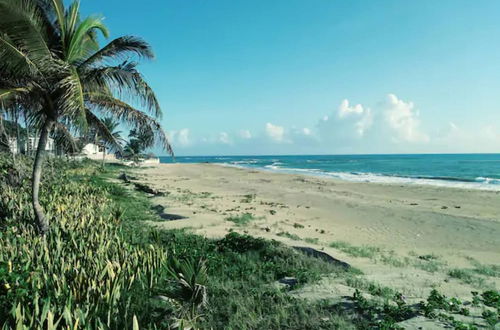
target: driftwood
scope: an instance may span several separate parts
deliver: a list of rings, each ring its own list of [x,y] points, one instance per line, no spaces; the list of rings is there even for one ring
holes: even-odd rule
[[[334,264],[341,267],[346,270],[350,268],[351,266],[347,263],[343,261],[337,259],[324,252],[308,247],[304,247],[294,246],[293,248],[309,256],[321,259],[325,261],[326,262]]]
[[[178,220],[187,219],[187,217],[179,215],[166,213],[164,212],[165,208],[164,206],[160,205],[156,205],[151,208],[164,220],[171,221]]]
[[[118,180],[119,179],[125,182],[126,183],[131,183],[131,180],[137,180],[137,178],[132,176],[127,175],[127,174],[123,172],[118,176]]]
[[[117,177],[125,183],[133,183],[136,189],[137,190],[150,194],[157,196],[163,196],[166,194],[145,184],[140,183],[136,182],[132,182],[132,180],[137,180],[137,178],[132,176],[127,175],[126,173],[123,172]]]
[[[140,183],[135,182],[133,183],[137,191],[138,190],[147,193],[157,196],[163,196],[166,194],[162,192],[147,185]]]

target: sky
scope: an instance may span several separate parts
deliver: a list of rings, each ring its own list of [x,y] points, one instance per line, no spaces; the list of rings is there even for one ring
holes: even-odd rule
[[[140,69],[157,94],[164,113],[162,121],[177,155],[353,154],[394,153],[457,153],[500,152],[500,0],[429,0],[409,1],[393,0],[160,0],[81,0],[84,15],[102,13],[113,38],[124,35],[139,35],[151,44],[156,55],[153,61],[141,64]],[[154,149],[160,156],[166,152]]]

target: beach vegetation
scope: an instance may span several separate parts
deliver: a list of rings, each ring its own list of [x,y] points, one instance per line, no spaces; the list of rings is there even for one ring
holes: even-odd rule
[[[486,327],[493,327],[500,321],[498,311],[484,308],[488,306],[485,300],[479,298],[478,292],[472,292],[476,298],[475,307],[483,307],[483,312],[471,311],[470,302],[465,302],[455,298],[450,298],[434,289],[430,293],[427,299],[417,304],[408,304],[405,296],[397,292],[383,300],[367,297],[357,289],[353,296],[353,301],[358,314],[363,317],[363,321],[366,328],[385,329],[404,329],[398,323],[409,319],[419,315],[431,319],[438,321],[446,327],[451,327],[455,329],[473,330]],[[481,296],[492,294],[499,294],[495,291],[486,291]]]
[[[468,315],[467,303],[453,298],[447,298],[436,292],[420,305],[407,305],[403,296],[394,290],[366,280],[353,268],[347,269],[304,254],[278,242],[232,232],[221,239],[209,239],[192,234],[185,230],[159,230],[144,225],[144,220],[154,220],[158,215],[151,211],[153,199],[123,184],[116,183],[117,174],[127,169],[118,165],[110,165],[103,169],[98,162],[86,161],[77,163],[49,158],[42,180],[41,200],[49,215],[58,220],[51,226],[49,235],[41,238],[30,225],[32,213],[29,201],[29,170],[33,160],[23,157],[17,159],[18,179],[13,181],[7,176],[0,177],[0,327],[40,329],[71,328],[172,328],[176,327],[266,329],[282,328],[303,329],[347,329],[376,327],[397,328],[399,321],[417,313],[463,328],[468,325],[452,315]],[[298,289],[325,277],[332,277],[360,290],[352,298],[355,308],[347,312],[342,306],[327,300],[305,300],[290,295],[288,291],[274,284],[282,278],[295,278]],[[490,324],[497,322],[500,297],[498,291],[490,290],[474,296],[474,305],[484,310],[476,317]],[[11,157],[0,155],[0,173],[9,173],[13,167]],[[371,294],[375,299],[367,298],[361,291]]]
[[[492,285],[488,283],[487,283],[485,279],[482,277],[476,274],[474,270],[468,269],[460,269],[456,268],[448,271],[448,275],[452,278],[457,279],[466,284],[468,284],[475,287],[480,288],[490,287]]]
[[[22,158],[19,169],[27,169],[15,185],[2,176],[0,182],[0,209],[2,213],[0,224],[0,327],[40,329],[69,328],[130,328],[135,324],[141,328],[163,328],[192,325],[198,328],[219,328],[227,326],[237,328],[279,328],[286,324],[294,328],[354,328],[350,319],[332,310],[326,302],[311,303],[289,296],[270,284],[287,275],[296,278],[301,286],[316,281],[324,274],[335,274],[342,277],[346,270],[305,255],[276,242],[233,233],[220,240],[211,240],[188,233],[184,230],[160,231],[143,225],[143,220],[153,219],[157,215],[151,211],[151,200],[143,194],[111,181],[124,167],[112,165],[103,170],[99,163],[90,161],[76,163],[55,159],[48,159],[48,168],[54,169],[44,172],[41,199],[48,215],[59,220],[51,226],[49,235],[41,237],[30,227],[32,212],[29,202],[29,170],[32,160]],[[11,157],[0,157],[0,172],[5,173],[12,169]]]
[[[396,291],[391,288],[384,286],[372,281],[367,280],[358,276],[348,276],[345,281],[347,285],[351,287],[356,289],[365,291],[374,296],[377,296],[385,299],[389,299],[395,295]]]
[[[297,241],[301,240],[300,236],[299,236],[295,234],[287,232],[289,231],[284,232],[282,231],[278,233],[275,235],[282,237],[284,237]]]
[[[336,241],[329,244],[330,247],[337,249],[345,253],[354,257],[374,258],[381,252],[381,248],[370,246],[363,245],[365,246],[355,246],[343,241]]]
[[[251,203],[254,199],[255,201],[256,195],[257,194],[245,194],[247,195],[243,195],[243,197],[240,202],[243,203]]]
[[[226,220],[234,223],[239,226],[243,226],[257,219],[253,214],[249,213],[242,213],[244,214],[233,216],[227,217]]]
[[[486,276],[493,277],[500,277],[500,265],[496,264],[483,264],[473,258],[469,257],[467,259],[470,261],[474,268],[472,269],[475,273]]]
[[[317,244],[319,243],[319,239],[318,238],[314,238],[308,237],[303,239],[305,240],[304,241],[311,244]]]

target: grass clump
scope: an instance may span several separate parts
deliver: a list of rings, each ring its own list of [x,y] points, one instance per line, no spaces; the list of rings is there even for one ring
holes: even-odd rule
[[[372,295],[380,297],[385,299],[389,299],[395,295],[396,291],[388,287],[382,286],[374,282],[362,279],[358,277],[348,277],[346,280],[346,284],[351,287],[361,290],[366,291]]]
[[[249,213],[244,213],[242,214],[237,216],[233,216],[226,218],[226,220],[234,223],[239,226],[247,225],[249,223],[257,219],[253,214]]]
[[[380,248],[376,247],[366,246],[354,246],[346,242],[340,241],[337,241],[330,243],[330,247],[340,250],[345,253],[354,257],[358,257],[373,258],[377,256],[381,252]]]
[[[294,240],[298,241],[302,239],[297,235],[292,233],[286,232],[280,232],[276,234],[277,236],[284,237]]]
[[[255,200],[256,196],[256,194],[245,194],[247,195],[243,195],[243,197],[240,202],[243,203],[250,203]]]
[[[477,275],[474,271],[475,270],[465,269],[451,269],[448,273],[448,275],[452,278],[453,278],[457,279],[466,284],[473,285],[471,286],[482,288],[487,286],[485,279]]]
[[[317,244],[319,243],[319,239],[317,238],[312,238],[308,237],[303,240],[306,242],[312,244]]]
[[[466,258],[470,261],[473,266],[473,271],[478,274],[490,277],[500,277],[500,265],[490,264],[491,265],[481,263],[475,259],[470,257]]]

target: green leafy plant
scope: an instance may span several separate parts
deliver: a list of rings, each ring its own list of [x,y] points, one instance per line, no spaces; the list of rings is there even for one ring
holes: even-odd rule
[[[252,221],[256,220],[256,218],[253,214],[249,213],[245,213],[238,216],[233,216],[226,218],[226,220],[234,223],[240,226],[246,225]]]

